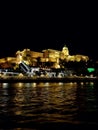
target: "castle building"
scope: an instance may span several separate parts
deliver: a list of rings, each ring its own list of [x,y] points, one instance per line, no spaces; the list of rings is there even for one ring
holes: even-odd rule
[[[39,64],[42,65],[47,66],[46,64],[50,65],[50,67],[56,68],[60,68],[60,60],[63,60],[65,62],[71,62],[69,61],[76,62],[74,61],[78,62],[83,61],[87,62],[89,59],[89,57],[84,55],[76,54],[78,55],[71,55],[69,54],[69,50],[67,46],[65,44],[61,51],[53,49],[46,49],[41,51],[43,52],[38,52],[32,51],[29,49],[25,49],[21,51],[17,51],[16,53],[16,57],[14,57],[14,61],[17,65],[18,64],[22,61],[24,61],[28,64],[32,66],[38,66]],[[7,62],[6,61],[2,59],[2,61],[3,61]],[[11,59],[10,61],[12,61]],[[12,58],[13,60],[13,57]]]

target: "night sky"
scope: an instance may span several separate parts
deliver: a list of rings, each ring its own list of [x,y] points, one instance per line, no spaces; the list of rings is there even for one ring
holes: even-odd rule
[[[74,5],[69,3],[67,7],[66,3],[65,5],[59,5],[59,2],[57,5],[53,4],[54,5],[48,3],[45,6],[41,3],[35,5],[33,4],[27,5],[23,3],[21,5],[15,6],[17,5],[10,6],[4,5],[4,7],[1,11],[0,35],[0,58],[8,56],[14,56],[15,52],[18,50],[22,50],[26,48],[28,48],[33,51],[40,51],[44,49],[49,49],[47,48],[61,50],[64,45],[66,44],[69,49],[69,51],[70,55],[79,54],[87,55],[92,58],[94,59],[98,59],[98,50],[97,46],[98,42],[98,26],[97,13],[97,9],[94,5],[90,4],[86,4],[82,6],[81,3],[75,4]]]

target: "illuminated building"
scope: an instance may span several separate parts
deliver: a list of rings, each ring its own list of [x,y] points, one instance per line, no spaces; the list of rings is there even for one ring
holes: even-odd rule
[[[60,60],[63,60],[65,62],[71,62],[69,61],[76,62],[74,61],[78,62],[83,61],[87,62],[89,59],[89,57],[84,55],[76,54],[78,55],[71,55],[69,54],[69,50],[67,46],[65,45],[62,49],[61,51],[57,50],[51,49],[42,50],[42,52],[38,52],[32,51],[29,49],[25,49],[21,51],[17,51],[16,53],[16,57],[11,57],[13,58],[9,57],[0,59],[0,64],[3,63],[7,63],[5,62],[9,63],[7,62],[18,64],[23,61],[28,64],[32,66],[36,66],[41,65],[42,67],[42,64],[45,68],[47,65],[45,64],[50,63],[50,66],[47,67],[60,68]]]

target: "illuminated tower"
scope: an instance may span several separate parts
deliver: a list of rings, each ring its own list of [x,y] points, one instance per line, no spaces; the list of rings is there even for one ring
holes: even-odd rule
[[[62,49],[62,53],[65,55],[63,56],[68,56],[69,55],[69,51],[67,46],[65,44],[63,48]]]

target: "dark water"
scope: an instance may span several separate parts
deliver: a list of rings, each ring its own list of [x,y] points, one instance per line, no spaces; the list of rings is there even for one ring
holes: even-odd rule
[[[97,84],[96,84],[92,82],[91,82],[83,84],[84,83],[0,83],[0,129],[21,130],[25,129],[23,130],[35,129],[33,130],[42,129],[46,129],[51,128],[58,129],[73,128],[71,129],[86,128],[98,128],[98,89]]]

